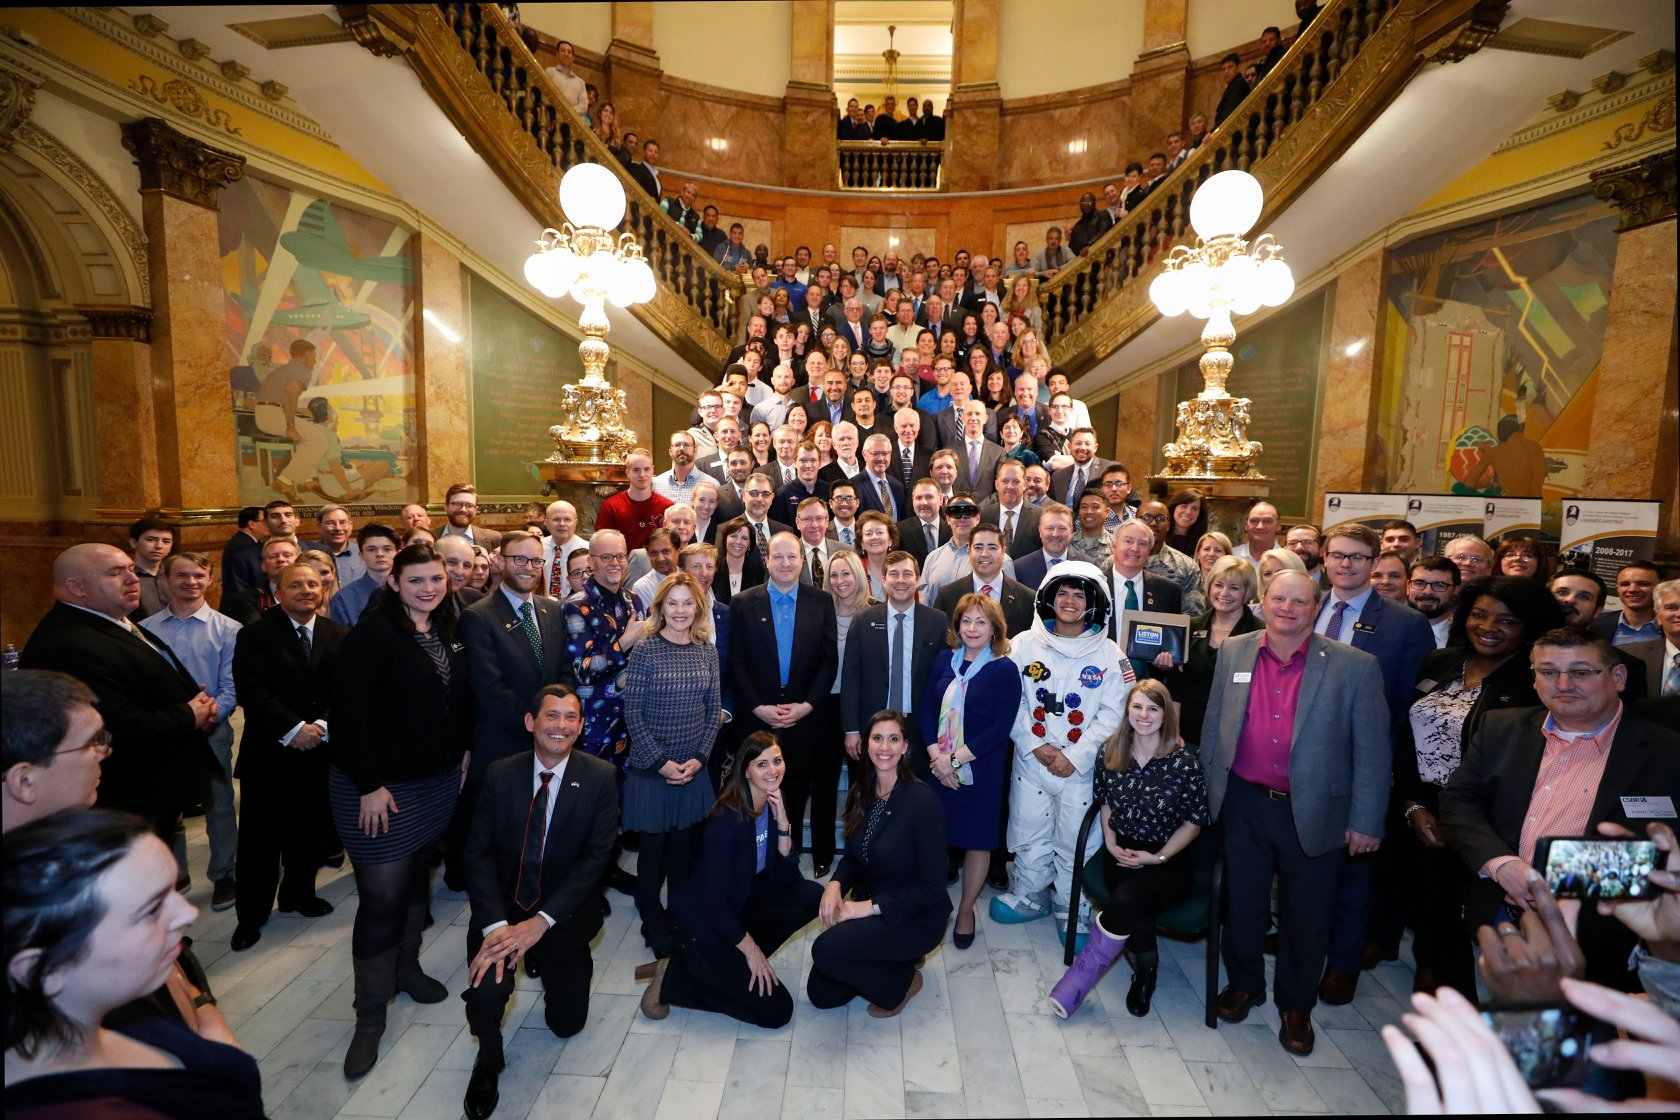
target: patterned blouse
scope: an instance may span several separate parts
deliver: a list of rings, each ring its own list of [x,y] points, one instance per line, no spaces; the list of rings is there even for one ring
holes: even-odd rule
[[[1408,714],[1415,744],[1419,776],[1424,782],[1443,788],[1462,760],[1463,728],[1482,691],[1483,684],[1467,687],[1462,673],[1455,681],[1414,701]]]
[[[622,764],[624,747],[623,696],[628,658],[617,642],[635,614],[627,595],[610,591],[592,578],[575,599],[567,599],[563,611],[567,632],[567,644],[577,681],[577,690],[583,703],[584,725],[579,744],[587,753]]]
[[[645,638],[631,650],[625,692],[625,714],[630,743],[629,766],[635,770],[656,771],[666,763],[709,759],[718,732],[721,709],[719,667],[716,647],[709,642],[672,643],[657,633]]]
[[[1167,756],[1152,758],[1147,764],[1115,771],[1100,763],[1095,769],[1095,795],[1098,802],[1110,808],[1110,826],[1117,837],[1128,837],[1158,851],[1185,821],[1206,826],[1210,821],[1205,783],[1201,763],[1192,752],[1180,748]]]

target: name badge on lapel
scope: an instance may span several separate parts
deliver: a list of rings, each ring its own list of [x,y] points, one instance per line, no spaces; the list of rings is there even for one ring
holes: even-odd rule
[[[1232,682],[1238,684],[1249,684],[1252,680],[1253,672],[1234,672],[1232,678]]]
[[[1632,819],[1667,819],[1674,818],[1676,814],[1673,798],[1668,796],[1624,796],[1620,799],[1625,815]]]
[[[1370,633],[1374,633],[1376,629],[1375,626],[1361,620],[1355,623],[1353,628],[1357,632]]]

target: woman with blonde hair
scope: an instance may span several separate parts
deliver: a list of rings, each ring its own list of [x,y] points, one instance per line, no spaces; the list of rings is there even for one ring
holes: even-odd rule
[[[1037,331],[1028,327],[1015,339],[1009,362],[1010,367],[1016,371],[1025,371],[1034,359],[1048,356],[1040,342]]]
[[[1183,663],[1175,668],[1172,690],[1180,705],[1179,722],[1182,737],[1189,743],[1199,743],[1219,649],[1228,638],[1263,628],[1263,623],[1247,605],[1258,598],[1258,579],[1254,567],[1246,559],[1226,555],[1215,562],[1206,579],[1208,608],[1190,622],[1189,646]]]
[[[603,101],[597,106],[596,121],[593,131],[609,149],[615,152],[622,146],[623,136],[619,128],[614,104],[610,101]]]
[[[824,586],[835,604],[838,657],[836,675],[817,725],[821,730],[813,754],[810,792],[811,804],[811,853],[813,878],[822,878],[830,871],[836,852],[836,812],[839,776],[843,762],[844,747],[839,716],[839,701],[848,632],[857,614],[875,603],[862,559],[851,549],[838,548],[829,556]]]
[[[624,687],[626,729],[630,742],[628,771],[623,788],[623,828],[641,833],[635,894],[647,944],[659,960],[671,956],[674,933],[660,893],[668,885],[673,892],[688,876],[692,863],[693,828],[708,814],[715,794],[706,768],[721,721],[721,680],[717,649],[711,642],[713,623],[704,588],[687,572],[677,571],[666,577],[655,592],[647,620],[648,636],[631,648]]]
[[[1103,874],[1109,897],[1093,925],[1088,944],[1049,995],[1054,1012],[1065,1019],[1073,1014],[1130,942],[1136,971],[1125,1001],[1129,1013],[1140,1018],[1148,1014],[1159,967],[1154,928],[1156,916],[1188,895],[1194,875],[1189,860],[1179,857],[1210,820],[1203,770],[1197,756],[1181,746],[1172,695],[1160,680],[1144,679],[1133,687],[1126,701],[1126,719],[1105,746],[1095,777],[1095,796],[1099,805],[1104,847]]]
[[[1005,313],[1007,319],[1022,319],[1034,333],[1042,332],[1042,316],[1040,310],[1032,298],[1032,280],[1029,274],[1018,274],[1010,284]]]
[[[1233,555],[1234,549],[1228,536],[1220,531],[1209,531],[1204,533],[1197,539],[1192,556],[1197,561],[1202,573],[1204,592],[1206,591],[1208,576],[1215,563],[1222,557]]]
[[[986,880],[992,851],[999,846],[1013,727],[1022,693],[1021,670],[1007,657],[1010,649],[1001,608],[991,597],[971,592],[960,597],[953,611],[946,641],[953,651],[948,657],[937,655],[917,711],[929,759],[933,787],[945,809],[949,846],[963,850],[962,888],[953,928],[953,945],[963,951],[973,944],[977,921],[975,906]]]
[[[1282,547],[1275,547],[1263,552],[1256,565],[1258,573],[1258,595],[1254,601],[1254,608],[1258,611],[1270,582],[1280,571],[1289,570],[1306,574],[1307,570],[1303,561],[1294,552]]]
[[[899,547],[899,535],[896,523],[887,515],[877,510],[868,510],[857,517],[858,536],[869,594],[878,601],[885,601],[884,571],[886,555]]]
[[[320,576],[322,587],[321,599],[316,611],[317,617],[330,617],[331,600],[339,588],[338,583],[336,562],[328,553],[320,549],[308,549],[299,558],[299,562],[309,564]]]

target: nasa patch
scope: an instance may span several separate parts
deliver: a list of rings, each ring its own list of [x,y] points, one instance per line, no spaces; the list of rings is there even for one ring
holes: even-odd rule
[[[1106,674],[1105,669],[1092,665],[1088,665],[1080,670],[1078,678],[1081,685],[1088,689],[1094,689],[1101,685]]]

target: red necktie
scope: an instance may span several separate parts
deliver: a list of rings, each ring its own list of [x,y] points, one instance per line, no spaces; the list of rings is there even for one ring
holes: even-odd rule
[[[539,773],[539,786],[530,803],[519,865],[519,872],[513,901],[522,910],[529,912],[541,901],[541,875],[544,851],[550,779],[554,776],[552,771],[544,770]]]

